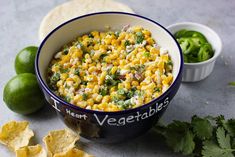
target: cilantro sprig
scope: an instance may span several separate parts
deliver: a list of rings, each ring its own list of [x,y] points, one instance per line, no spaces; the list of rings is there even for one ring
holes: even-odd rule
[[[155,132],[162,135],[165,139],[168,146],[173,149],[174,152],[177,152],[194,157],[235,157],[235,119],[225,120],[224,116],[212,117],[208,116],[203,118],[197,116],[193,116],[190,122],[173,121],[172,123],[165,126],[163,125],[156,125],[154,129]]]
[[[228,85],[233,86],[235,86],[235,81],[233,82],[229,82]]]

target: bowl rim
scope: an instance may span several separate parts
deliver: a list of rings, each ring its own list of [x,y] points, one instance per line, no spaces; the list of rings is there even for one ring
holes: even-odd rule
[[[217,51],[214,51],[218,53],[214,53],[213,57],[212,57],[209,59],[205,61],[194,63],[183,63],[187,66],[197,66],[205,64],[212,62],[221,54],[222,48],[222,41],[218,34],[211,28],[207,26],[200,23],[192,22],[179,22],[172,24],[166,27],[168,29],[173,28],[179,26],[186,25],[190,26],[194,26],[202,28],[217,38],[219,43],[219,47]],[[183,28],[184,27],[180,28],[183,29]]]
[[[181,76],[183,69],[183,54],[179,44],[178,43],[172,34],[164,27],[158,23],[153,20],[143,16],[131,13],[124,12],[108,11],[106,12],[98,12],[87,14],[73,18],[61,24],[54,29],[44,38],[39,47],[36,55],[35,64],[35,70],[37,78],[40,84],[45,91],[54,99],[63,105],[65,105],[76,110],[87,113],[94,113],[102,115],[118,115],[132,113],[138,111],[142,110],[141,109],[149,107],[154,101],[161,100],[168,95],[168,94],[173,87],[176,86],[180,78],[181,81]],[[52,92],[47,86],[46,82],[44,82],[39,71],[39,58],[41,50],[47,40],[52,34],[65,25],[76,20],[77,20],[91,16],[98,15],[107,15],[110,14],[114,14],[131,16],[143,19],[148,21],[160,27],[171,37],[176,44],[179,50],[180,59],[179,70],[179,71],[174,81],[171,85],[163,94],[147,103],[135,108],[125,110],[117,111],[103,111],[87,109],[79,107],[65,101],[61,98]]]

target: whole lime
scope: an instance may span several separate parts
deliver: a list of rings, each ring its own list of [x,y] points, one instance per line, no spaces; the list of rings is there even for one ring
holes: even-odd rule
[[[28,47],[27,47],[21,50],[17,55],[15,59],[15,70],[17,74],[26,73],[32,73],[34,74],[35,72],[34,67],[34,63],[36,55],[38,48],[39,47],[34,46],[30,46]]]
[[[39,86],[35,75],[30,73],[23,73],[25,74],[20,74],[14,77],[5,85],[3,95],[3,99],[9,108],[11,110],[17,113],[22,114],[29,114],[34,112],[38,110],[45,104],[44,99],[44,97],[41,90]]]

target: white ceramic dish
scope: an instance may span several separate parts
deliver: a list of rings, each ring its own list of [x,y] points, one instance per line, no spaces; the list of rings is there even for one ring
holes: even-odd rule
[[[217,33],[210,28],[204,25],[196,23],[190,22],[181,22],[183,23],[178,23],[168,26],[167,29],[173,34],[174,34],[178,31],[184,29],[197,31],[203,34],[207,39],[210,44],[211,42],[212,48],[213,46],[214,53],[213,57],[206,61],[201,62],[197,63],[184,63],[183,77],[182,80],[184,82],[194,82],[202,80],[209,76],[213,70],[216,59],[220,54],[222,49],[222,43],[220,38]]]

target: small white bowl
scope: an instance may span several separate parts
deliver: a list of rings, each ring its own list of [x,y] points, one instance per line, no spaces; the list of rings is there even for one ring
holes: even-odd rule
[[[184,63],[183,77],[182,80],[184,82],[194,82],[202,80],[209,76],[213,70],[216,59],[220,54],[222,49],[222,43],[220,38],[217,33],[210,28],[204,25],[196,23],[190,22],[181,22],[183,23],[178,23],[168,26],[167,29],[173,34],[174,34],[178,31],[184,29],[197,31],[203,34],[207,39],[210,44],[211,44],[214,51],[214,53],[213,57],[208,60],[202,62],[194,63]]]

